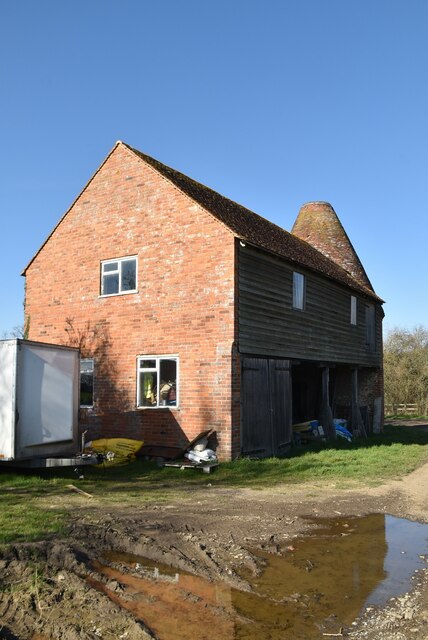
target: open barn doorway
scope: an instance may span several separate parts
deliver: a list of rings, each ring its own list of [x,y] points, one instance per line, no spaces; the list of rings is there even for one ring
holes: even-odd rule
[[[321,369],[318,364],[310,363],[301,363],[292,365],[292,423],[294,424],[319,419],[321,396]]]

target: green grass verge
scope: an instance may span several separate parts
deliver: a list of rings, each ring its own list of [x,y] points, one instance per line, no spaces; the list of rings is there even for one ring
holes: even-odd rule
[[[387,426],[382,434],[359,439],[351,443],[339,438],[335,443],[314,443],[310,446],[295,447],[290,457],[255,460],[243,458],[230,463],[223,463],[212,477],[212,484],[258,488],[269,487],[286,483],[298,484],[312,481],[327,480],[333,483],[346,485],[355,481],[371,485],[395,477],[406,475],[428,460],[428,433],[413,427]],[[163,478],[172,477],[171,470],[163,472]],[[185,482],[201,482],[200,478],[192,477]]]
[[[223,463],[210,475],[190,470],[181,471],[174,468],[161,468],[139,460],[121,467],[106,467],[88,468],[85,472],[85,479],[77,481],[71,470],[60,469],[46,472],[6,473],[4,469],[0,472],[1,509],[0,514],[0,544],[49,538],[64,532],[70,515],[80,509],[107,508],[111,505],[138,508],[144,502],[160,503],[185,495],[185,490],[211,485],[211,491],[218,487],[246,487],[262,489],[283,484],[300,484],[327,481],[341,487],[357,482],[367,485],[381,482],[393,477],[401,477],[428,461],[428,433],[415,427],[386,426],[383,434],[348,443],[342,439],[332,443],[315,443],[308,447],[294,448],[290,457],[253,460],[243,458],[230,463]],[[74,484],[94,496],[93,501],[70,492],[68,484]]]
[[[54,478],[43,478],[32,474],[6,473],[2,471],[0,475],[1,506],[0,515],[0,544],[32,541],[61,533],[64,529],[66,518],[66,510],[58,507],[46,508],[38,504],[42,495],[50,495],[52,491],[59,491],[62,482]]]
[[[412,420],[421,420],[425,421],[425,419],[428,423],[428,416],[421,415],[417,415],[410,413],[406,414],[401,413],[397,414],[391,414],[387,416],[385,416],[385,421],[392,420],[399,420],[403,421]]]

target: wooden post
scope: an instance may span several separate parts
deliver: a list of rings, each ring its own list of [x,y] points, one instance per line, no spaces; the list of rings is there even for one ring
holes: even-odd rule
[[[335,427],[333,421],[333,416],[329,401],[329,367],[323,367],[322,372],[322,390],[321,413],[321,423],[324,428],[327,439],[336,439],[336,432]]]
[[[359,406],[358,379],[358,369],[354,368],[352,371],[352,375],[351,379],[352,383],[352,393],[351,410],[352,428],[354,435],[363,435],[367,438],[367,435],[362,418]]]

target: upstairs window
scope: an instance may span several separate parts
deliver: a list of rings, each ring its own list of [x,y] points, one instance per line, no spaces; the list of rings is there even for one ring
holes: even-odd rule
[[[375,316],[375,309],[374,305],[367,305],[365,308],[366,330],[366,346],[370,351],[374,351],[376,347],[376,333]]]
[[[146,407],[151,408],[174,407],[178,406],[178,357],[172,356],[142,356],[137,358],[137,406],[140,408]]]
[[[106,296],[127,293],[131,293],[137,290],[137,257],[127,257],[118,259],[105,261],[101,262],[101,295]]]
[[[305,276],[302,274],[297,272],[293,272],[293,309],[303,310],[305,303]]]
[[[357,300],[356,296],[351,295],[350,319],[351,326],[352,325],[357,325]]]
[[[82,359],[80,362],[80,406],[84,408],[89,408],[93,407],[93,403],[94,397],[93,398],[94,384],[94,359]]]

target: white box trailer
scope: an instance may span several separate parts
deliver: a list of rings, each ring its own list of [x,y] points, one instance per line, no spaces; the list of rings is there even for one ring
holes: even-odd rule
[[[0,340],[0,465],[4,464],[26,466],[61,466],[76,465],[93,461],[81,456],[79,452],[78,415],[80,388],[80,362],[79,349],[18,339]]]

